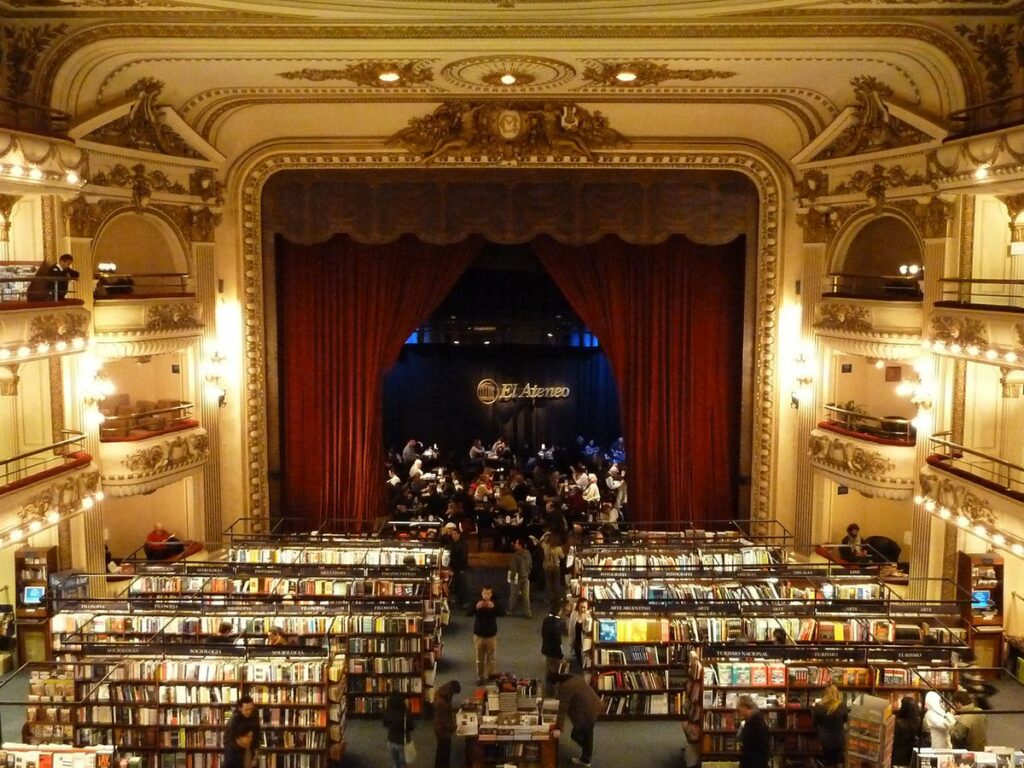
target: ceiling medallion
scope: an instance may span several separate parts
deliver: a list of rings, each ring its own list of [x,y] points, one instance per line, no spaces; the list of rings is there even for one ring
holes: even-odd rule
[[[610,60],[588,60],[581,77],[591,84],[600,86],[641,87],[655,85],[671,80],[702,81],[713,79],[728,79],[736,76],[737,72],[711,69],[674,69],[665,64],[649,60],[616,61]]]
[[[429,115],[411,120],[409,126],[392,136],[389,143],[400,145],[420,155],[424,162],[450,157],[485,156],[507,162],[523,161],[535,157],[583,157],[594,160],[593,150],[620,146],[628,143],[622,135],[610,127],[607,118],[598,111],[592,112],[572,103],[532,102],[482,102],[462,101],[444,103]]]
[[[329,69],[308,68],[278,73],[279,77],[292,80],[305,80],[315,82],[323,82],[333,80],[348,80],[360,86],[382,88],[421,85],[433,82],[434,74],[429,60],[363,60],[341,68]]]
[[[576,75],[576,69],[570,64],[553,59],[539,57],[508,55],[504,56],[481,56],[463,59],[449,63],[441,70],[440,75],[447,82],[465,89],[480,91],[493,91],[497,89],[537,90],[556,87],[565,84]]]

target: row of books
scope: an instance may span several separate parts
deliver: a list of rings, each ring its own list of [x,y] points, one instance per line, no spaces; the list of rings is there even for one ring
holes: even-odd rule
[[[30,745],[11,742],[5,742],[2,747],[2,764],[7,768],[111,768],[114,748],[108,745],[99,747],[81,747],[77,748],[55,745]]]
[[[594,654],[597,667],[616,666],[651,666],[681,663],[686,657],[686,652],[682,647],[670,645],[630,645],[617,648],[597,648]]]
[[[643,695],[632,693],[618,695],[606,693],[602,694],[602,707],[605,715],[620,717],[635,716],[650,716],[687,715],[690,707],[688,696],[682,692],[663,692],[654,694]]]
[[[768,601],[793,600],[807,601],[862,600],[879,600],[882,596],[882,585],[875,583],[846,584],[829,582],[820,585],[804,587],[766,580],[746,583],[722,581],[704,583],[681,577],[677,579],[581,579],[579,592],[591,601],[612,600],[683,601],[726,601],[759,604]]]
[[[671,567],[705,567],[718,568],[734,566],[770,564],[778,562],[777,551],[769,547],[752,546],[735,549],[720,549],[688,548],[677,551],[649,552],[625,550],[619,551],[604,548],[585,551],[577,555],[577,561],[584,572],[590,567],[644,569]]]
[[[394,596],[407,597],[429,597],[432,591],[430,585],[422,579],[399,580],[389,579],[349,579],[308,577],[208,576],[182,576],[145,575],[134,578],[128,590],[133,595],[235,594],[244,595],[288,595],[297,596],[378,597]]]
[[[348,662],[348,672],[352,674],[393,674],[397,673],[412,674],[422,670],[422,660],[411,656],[384,656],[382,657],[349,657]]]
[[[598,691],[640,690],[651,689],[655,690],[676,689],[685,689],[688,679],[685,668],[658,671],[653,670],[633,671],[622,670],[601,672],[594,676],[593,681]]]
[[[408,565],[431,566],[444,564],[447,553],[439,547],[427,547],[417,548],[386,546],[379,545],[364,547],[299,546],[233,547],[229,550],[229,561],[233,563],[284,563],[307,564],[392,566]]]

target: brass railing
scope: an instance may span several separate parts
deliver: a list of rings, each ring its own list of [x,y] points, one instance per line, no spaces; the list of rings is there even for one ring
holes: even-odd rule
[[[68,454],[84,449],[85,433],[69,430],[61,430],[62,434],[69,435],[64,439],[33,450],[0,460],[0,487],[8,485],[52,468],[56,464],[66,463]]]
[[[941,278],[942,302],[954,303],[964,305],[1006,307],[1024,310],[1024,280],[965,278]]]
[[[930,439],[933,454],[944,458],[950,466],[1013,492],[1024,492],[1024,467],[1004,460],[998,457],[963,446],[947,439],[951,432],[944,432],[933,435]]]
[[[829,423],[848,431],[888,440],[901,441],[911,445],[915,442],[916,431],[910,420],[902,417],[878,417],[830,404],[826,404],[824,408],[826,419]]]
[[[41,261],[10,261],[0,263],[0,302],[43,301],[58,301],[58,290],[62,284],[67,288],[64,299],[77,297],[78,278],[37,274],[41,266]]]
[[[144,298],[152,296],[192,296],[190,276],[186,273],[152,273],[140,274],[118,273],[102,273],[95,275],[96,285],[94,296],[96,300],[134,298]]]
[[[824,297],[835,297],[862,298],[892,301],[921,301],[923,297],[919,282],[921,275],[866,275],[843,273],[829,274],[830,284],[823,294]]]

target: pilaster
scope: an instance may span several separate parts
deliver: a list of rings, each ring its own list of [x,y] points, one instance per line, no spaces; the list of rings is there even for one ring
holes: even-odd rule
[[[196,516],[201,516],[204,526],[204,537],[208,547],[213,548],[219,545],[223,531],[223,522],[221,505],[220,456],[220,406],[218,399],[208,394],[205,377],[208,363],[219,351],[218,347],[216,323],[216,304],[217,290],[215,260],[215,248],[213,242],[192,242],[192,254],[196,296],[202,308],[204,331],[197,348],[198,364],[193,367],[196,377],[194,390],[197,394],[201,424],[206,428],[210,452],[209,458],[197,482],[198,487],[195,500],[198,507]]]

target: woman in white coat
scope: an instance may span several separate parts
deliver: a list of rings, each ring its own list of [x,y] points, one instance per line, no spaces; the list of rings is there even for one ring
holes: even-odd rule
[[[931,739],[931,748],[936,749],[951,749],[949,731],[950,727],[956,723],[954,716],[946,709],[939,693],[935,691],[929,691],[925,698],[925,712],[923,721],[924,727],[928,729]]]

